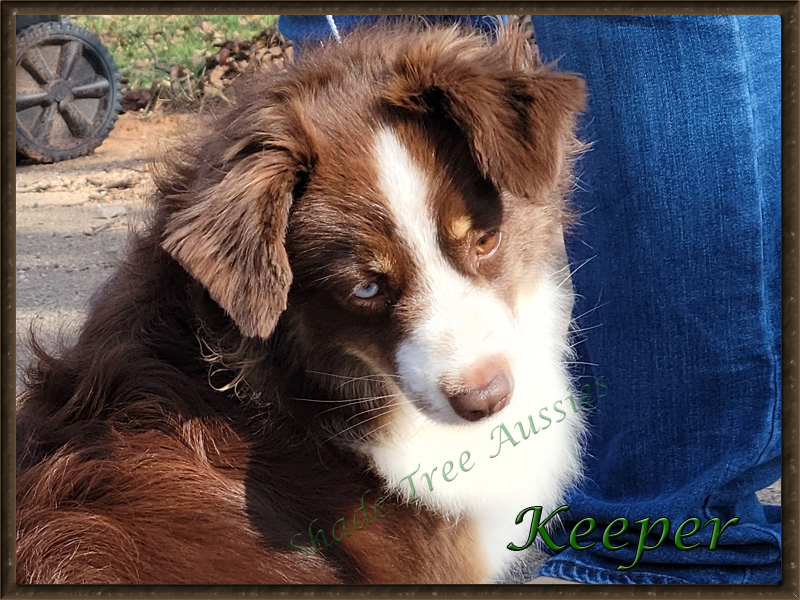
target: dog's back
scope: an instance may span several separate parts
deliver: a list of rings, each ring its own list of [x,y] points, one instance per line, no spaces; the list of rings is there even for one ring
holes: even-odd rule
[[[460,182],[434,177],[456,199],[466,182],[486,191],[499,212],[519,215],[489,277],[500,281],[508,311],[535,314],[524,327],[543,327],[552,349],[543,350],[547,367],[537,369],[548,402],[569,388],[562,364],[566,333],[559,333],[568,297],[549,280],[566,209],[574,114],[584,100],[579,79],[531,67],[513,32],[501,32],[498,46],[450,28],[380,25],[281,73],[263,73],[239,85],[239,104],[207,122],[209,129],[160,167],[152,219],[143,233],[133,236],[125,259],[109,283],[97,294],[77,342],[53,357],[40,349],[28,372],[17,423],[17,578],[19,583],[472,583],[495,577],[512,561],[494,539],[489,550],[487,505],[496,500],[458,487],[471,476],[476,487],[488,487],[514,471],[510,457],[497,460],[495,474],[462,473],[452,498],[421,488],[423,506],[397,488],[398,472],[439,453],[422,454],[430,435],[458,457],[456,443],[488,444],[489,416],[506,405],[474,406],[476,395],[449,380],[442,384],[455,411],[448,419],[480,420],[466,427],[433,421],[409,428],[397,404],[412,379],[388,352],[401,347],[421,307],[398,309],[397,321],[377,314],[403,302],[387,292],[385,305],[371,304],[369,286],[356,287],[359,298],[322,301],[316,287],[328,267],[334,279],[358,262],[368,249],[352,250],[335,226],[335,218],[347,218],[355,238],[384,243],[371,257],[409,251],[389,224],[392,207],[366,200],[377,192],[372,171],[362,171],[377,121],[399,134],[378,133],[379,149],[433,145],[440,152],[427,168],[455,174]],[[547,503],[554,503],[576,472],[579,426],[566,423],[553,438],[568,456],[541,468],[538,484]],[[412,281],[412,259],[383,261],[384,277]],[[499,511],[507,533],[509,512],[534,484],[526,484]],[[534,410],[521,391],[512,418]],[[523,234],[539,236],[539,246],[513,242]],[[540,452],[532,440],[519,459]]]

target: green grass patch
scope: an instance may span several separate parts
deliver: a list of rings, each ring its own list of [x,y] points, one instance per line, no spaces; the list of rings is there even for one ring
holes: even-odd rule
[[[168,69],[176,63],[185,66],[199,78],[205,69],[205,57],[218,51],[212,44],[228,39],[240,39],[249,40],[260,33],[265,28],[276,23],[276,15],[110,15],[106,16],[70,16],[72,22],[96,33],[108,48],[115,60],[123,77],[128,79],[128,88],[149,87],[155,82],[169,86]]]

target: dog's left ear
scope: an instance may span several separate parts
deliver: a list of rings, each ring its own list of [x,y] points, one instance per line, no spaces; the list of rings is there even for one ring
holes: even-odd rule
[[[220,161],[206,155],[207,165],[195,158],[194,169],[183,174],[185,191],[166,195],[163,201],[167,215],[161,246],[205,287],[214,301],[228,313],[245,336],[266,339],[270,336],[280,315],[286,307],[292,275],[285,247],[285,240],[293,191],[298,175],[297,159],[284,149],[272,148],[245,139],[236,146],[226,148],[227,155]],[[188,181],[191,176],[202,178],[209,172],[223,173],[213,182]]]
[[[395,64],[384,94],[388,106],[418,112],[437,111],[452,119],[466,135],[475,161],[482,173],[499,187],[521,197],[535,197],[548,192],[558,183],[568,155],[578,147],[574,135],[576,116],[585,108],[586,90],[584,81],[576,75],[533,65],[528,47],[515,30],[502,30],[496,45],[481,44],[476,36],[463,38],[439,36],[426,43],[410,46]]]

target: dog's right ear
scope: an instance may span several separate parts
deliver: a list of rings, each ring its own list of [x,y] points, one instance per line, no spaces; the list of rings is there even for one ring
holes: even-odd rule
[[[184,161],[183,191],[166,195],[164,205],[167,214],[161,246],[206,288],[211,297],[234,321],[245,336],[266,339],[270,336],[280,315],[286,307],[292,275],[285,247],[285,239],[294,188],[301,170],[297,152],[273,139],[266,142],[252,135],[234,141],[223,133],[229,144],[214,156],[213,150],[193,159],[193,164],[187,169]]]

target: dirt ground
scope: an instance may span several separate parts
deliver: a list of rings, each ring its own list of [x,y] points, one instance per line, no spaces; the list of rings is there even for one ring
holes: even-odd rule
[[[127,113],[121,116],[110,136],[93,155],[51,165],[19,164],[16,173],[16,277],[17,377],[31,356],[24,345],[31,323],[46,342],[51,343],[61,334],[70,337],[81,323],[91,294],[107,279],[124,250],[128,230],[139,222],[153,188],[147,165],[149,160],[172,142],[188,116],[160,113],[144,116],[140,113]],[[759,493],[762,501],[781,504],[779,481]]]
[[[53,341],[60,330],[68,336],[81,322],[89,297],[111,273],[116,261],[124,250],[128,231],[140,217],[153,188],[147,165],[152,156],[175,135],[186,116],[160,113],[145,117],[138,113],[126,113],[120,117],[112,133],[93,155],[50,165],[18,164],[16,175],[16,276],[17,374],[30,357],[24,342],[31,323],[47,341]]]

